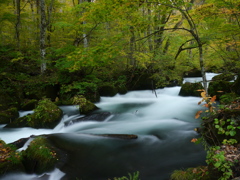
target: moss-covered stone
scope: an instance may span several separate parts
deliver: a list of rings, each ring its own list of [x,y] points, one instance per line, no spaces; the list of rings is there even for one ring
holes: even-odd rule
[[[100,96],[110,96],[111,97],[117,94],[118,90],[117,89],[114,85],[109,84],[105,84],[105,85],[100,86],[98,91]]]
[[[221,95],[228,93],[231,93],[231,87],[233,86],[233,82],[225,81],[219,80],[221,81],[214,81],[209,83],[208,93],[211,97],[212,96],[216,95],[218,99]]]
[[[58,124],[61,119],[62,115],[62,110],[50,100],[46,98],[43,99],[39,101],[37,106],[34,110],[34,113],[23,117],[19,118],[13,122],[8,124],[6,127],[24,127],[43,128],[53,128]]]
[[[0,111],[0,124],[6,124],[12,122],[18,118],[19,116],[19,114],[17,108],[13,107],[11,108],[10,108],[4,111]]]
[[[73,97],[70,102],[71,102],[71,104],[79,105],[79,112],[82,114],[88,114],[93,111],[98,109],[98,107],[93,103],[88,100],[82,95],[77,95]]]
[[[98,108],[96,105],[89,101],[83,98],[79,105],[80,106],[79,109],[80,113],[83,114],[88,114],[95,110],[99,109]]]
[[[218,80],[227,81],[231,81],[235,79],[235,74],[231,73],[223,73],[218,75],[217,75],[212,78],[213,81],[220,81]]]
[[[21,161],[21,157],[20,153],[16,152],[16,148],[15,147],[11,145],[7,145],[4,141],[0,140],[0,178],[1,180],[1,175],[4,175],[6,173],[19,171],[23,171],[24,169],[24,167]]]
[[[31,141],[31,142],[27,149],[23,152],[23,163],[28,173],[35,173],[40,174],[49,171],[53,170],[58,160],[58,157],[56,151],[55,151],[53,146],[51,146],[47,139],[44,137],[40,136]]]
[[[182,96],[195,96],[200,97],[200,93],[202,92],[196,90],[204,89],[203,88],[203,87],[201,83],[193,83],[187,82],[183,84],[180,90],[179,95]]]

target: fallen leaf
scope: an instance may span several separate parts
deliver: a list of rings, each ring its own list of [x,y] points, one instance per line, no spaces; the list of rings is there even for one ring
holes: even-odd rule
[[[204,111],[198,111],[195,116],[195,119],[197,119],[201,116],[199,115]]]

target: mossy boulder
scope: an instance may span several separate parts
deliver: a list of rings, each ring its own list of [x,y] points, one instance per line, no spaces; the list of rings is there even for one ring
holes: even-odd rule
[[[19,118],[13,122],[8,124],[6,127],[24,127],[43,128],[53,128],[60,122],[62,115],[62,110],[49,99],[45,98],[39,101],[37,106],[34,110],[34,113],[23,117]]]
[[[233,73],[223,73],[218,75],[217,75],[212,78],[212,81],[220,81],[218,80],[227,81],[231,81],[235,79],[235,74]]]
[[[201,83],[200,82],[198,83],[193,83],[187,82],[183,84],[180,90],[179,95],[182,96],[195,96],[200,97],[200,93],[202,92],[196,90],[204,89],[203,88],[203,87]]]
[[[79,96],[75,96],[73,100],[74,104],[78,104],[79,106],[79,110],[81,114],[88,114],[94,111],[95,110],[99,109],[98,108],[95,104],[86,99],[84,96],[80,95]]]
[[[115,96],[118,92],[117,88],[113,85],[109,84],[105,84],[101,86],[100,86],[98,90],[100,96],[111,96],[109,97]]]
[[[233,86],[233,82],[225,81],[222,80],[218,81],[213,81],[209,83],[208,93],[211,97],[212,96],[216,95],[218,99],[221,95],[228,93],[231,93],[231,87]]]
[[[17,153],[15,147],[11,145],[7,145],[4,141],[0,140],[0,178],[1,180],[1,176],[5,174],[6,173],[12,172],[23,171],[24,169],[24,167],[21,161],[21,156],[18,151]]]
[[[40,136],[38,137],[37,137],[32,141],[31,142],[27,149],[24,151],[22,156],[23,158],[23,163],[28,174],[29,173],[34,173],[39,174],[50,171],[54,169],[55,165],[58,161],[59,158],[54,148],[45,137],[41,136]]]
[[[19,113],[17,109],[18,108],[13,107],[6,110],[2,111],[0,111],[0,124],[7,124],[14,121],[15,120],[19,117]]]

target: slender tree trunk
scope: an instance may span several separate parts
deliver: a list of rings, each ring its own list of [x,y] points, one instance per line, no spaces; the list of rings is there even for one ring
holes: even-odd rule
[[[15,2],[16,6],[16,15],[17,15],[15,27],[16,35],[17,44],[17,48],[20,49],[20,25],[21,21],[20,12],[21,14],[20,5],[20,0],[16,0]]]
[[[206,93],[206,96],[208,96],[208,91],[207,82],[205,70],[204,62],[203,58],[204,60],[203,55],[203,48],[201,42],[199,45],[199,59],[201,70],[202,77],[203,81],[203,86]]]
[[[136,66],[136,62],[134,57],[133,54],[134,56],[135,44],[135,40],[134,27],[132,26],[130,26],[130,30],[131,34],[130,42],[128,43],[130,43],[129,50],[130,51],[129,54],[130,66],[131,64],[134,68]]]
[[[51,32],[53,32],[52,25],[52,14],[54,3],[55,0],[51,0],[50,4],[48,8],[48,13],[47,28],[48,31],[47,36],[47,41],[48,47],[51,47]]]
[[[45,71],[47,67],[46,66],[46,49],[45,45],[46,31],[46,22],[45,5],[45,0],[40,0],[40,13],[41,17],[40,26],[40,50],[41,66],[41,73],[45,73],[43,72]]]

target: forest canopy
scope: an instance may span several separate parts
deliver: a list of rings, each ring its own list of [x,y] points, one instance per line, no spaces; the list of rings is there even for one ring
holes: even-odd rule
[[[0,49],[2,53],[11,51],[12,55],[9,63],[35,64],[35,68],[31,69],[32,73],[44,73],[47,69],[52,70],[73,72],[77,71],[84,75],[92,74],[106,79],[125,70],[135,71],[136,69],[149,72],[159,85],[163,84],[168,79],[179,79],[184,72],[193,69],[201,69],[203,74],[206,71],[217,72],[229,71],[238,72],[240,56],[239,45],[240,29],[240,0],[234,0],[121,0],[4,0],[0,0]],[[1,68],[1,73],[5,73],[6,69]]]

